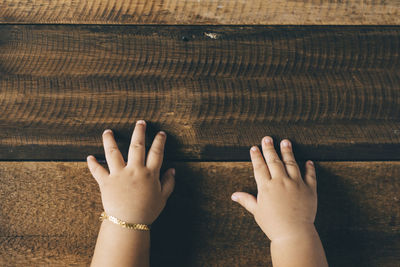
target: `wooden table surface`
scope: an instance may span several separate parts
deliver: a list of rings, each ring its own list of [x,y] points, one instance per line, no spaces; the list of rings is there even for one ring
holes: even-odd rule
[[[316,225],[324,245],[330,266],[399,266],[400,253],[400,4],[398,0],[358,2],[354,0],[332,1],[227,1],[196,0],[144,1],[88,0],[84,1],[0,0],[0,266],[85,266],[90,263],[100,223],[98,219],[102,209],[99,189],[86,164],[86,156],[90,154],[104,160],[101,134],[106,127],[113,129],[119,146],[125,157],[135,121],[144,118],[148,123],[147,146],[159,129],[168,133],[165,167],[177,168],[176,186],[166,208],[152,227],[151,266],[271,266],[268,240],[248,212],[229,198],[234,191],[257,193],[249,155],[249,148],[260,143],[262,136],[271,135],[277,144],[284,138],[290,139],[302,171],[306,160],[315,160],[317,171],[319,204]]]

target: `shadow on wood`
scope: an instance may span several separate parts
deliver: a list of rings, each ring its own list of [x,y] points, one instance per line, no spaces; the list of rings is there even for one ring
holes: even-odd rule
[[[179,179],[183,175],[190,177],[196,176],[191,169],[182,166],[176,179],[178,181],[175,185],[174,191],[170,197],[165,208],[153,225],[152,233],[151,266],[190,266],[194,251],[193,248],[198,241],[202,238],[196,230],[196,226],[200,220],[201,215],[198,211],[198,205],[199,193],[196,187],[196,181],[191,180]]]
[[[398,220],[398,216],[393,216],[400,208],[393,208],[396,204],[395,189],[399,187],[398,178],[394,177],[390,179],[390,166],[378,166],[379,172],[365,165],[367,171],[362,174],[368,177],[359,177],[360,173],[348,166],[343,166],[335,172],[334,167],[325,163],[321,166],[317,166],[318,184],[318,211],[316,219],[316,225],[323,243],[330,266],[398,266],[395,262],[399,260],[398,256],[400,251],[400,233],[395,234],[395,228],[399,227],[393,224]],[[387,183],[386,191],[378,187],[383,183]],[[354,166],[361,164],[356,162]],[[395,183],[393,178],[397,180]]]
[[[70,264],[89,265],[100,223],[98,217],[102,210],[100,193],[84,162],[5,162],[0,165],[0,182],[2,189],[0,196],[0,265],[16,265],[20,266]],[[153,266],[271,266],[268,240],[258,226],[249,212],[229,198],[234,191],[244,191],[256,195],[256,186],[250,162],[166,162],[165,167],[177,167],[176,186],[164,210],[153,225],[151,258]],[[319,205],[316,223],[331,266],[398,266],[400,252],[400,208],[398,194],[400,190],[400,162],[316,162],[317,170]],[[299,166],[304,170],[304,162],[299,162]]]

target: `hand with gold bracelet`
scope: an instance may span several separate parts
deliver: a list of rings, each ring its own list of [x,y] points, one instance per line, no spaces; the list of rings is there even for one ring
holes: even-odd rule
[[[165,206],[168,199],[174,188],[174,181],[175,169],[168,169],[160,180],[160,171],[163,160],[164,148],[167,135],[163,132],[159,132],[156,136],[146,158],[145,147],[145,137],[146,125],[145,121],[141,120],[136,123],[129,149],[127,162],[126,164],[110,129],[103,132],[103,142],[106,159],[110,173],[99,164],[93,156],[88,156],[87,161],[90,172],[96,180],[100,188],[104,212],[101,217],[103,221],[101,225],[91,266],[149,266],[150,242],[150,226],[157,218]]]

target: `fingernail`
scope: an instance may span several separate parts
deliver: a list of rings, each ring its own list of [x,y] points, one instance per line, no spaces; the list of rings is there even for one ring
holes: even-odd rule
[[[159,133],[164,136],[166,136],[166,133],[164,131],[160,131]]]
[[[176,172],[175,168],[174,170],[173,168],[171,172],[174,177],[176,173]]]
[[[109,133],[113,134],[112,130],[111,129],[107,129],[102,133],[104,134]]]
[[[309,164],[313,166],[314,166],[313,160],[312,162],[310,159]]]
[[[271,137],[267,136],[265,137],[264,138],[264,143],[267,144],[272,144],[273,143],[273,139]]]
[[[252,146],[251,149],[253,151],[257,151],[257,147],[256,146]]]
[[[138,120],[136,124],[144,125],[147,123],[143,120]]]
[[[91,159],[91,158],[94,156],[91,155],[87,156],[87,160]]]
[[[289,147],[290,146],[290,142],[287,140],[286,140],[282,141],[283,148],[284,147]]]
[[[238,198],[234,193],[231,197],[231,198],[233,201],[237,201],[238,199]]]

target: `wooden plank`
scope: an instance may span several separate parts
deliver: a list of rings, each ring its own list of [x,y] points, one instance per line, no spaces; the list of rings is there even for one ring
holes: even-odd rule
[[[260,0],[239,1],[225,0],[214,1],[210,0],[203,1],[195,0],[148,1],[144,0],[129,1],[105,0],[64,1],[26,0],[1,0],[0,5],[0,23],[43,23],[104,24],[215,24],[260,25],[265,24],[272,25],[276,24],[293,25],[303,24],[308,25],[318,24],[323,25],[335,24],[340,25],[395,25],[400,23],[400,8],[397,0],[378,1],[368,0],[360,2],[355,0],[331,1],[295,1],[273,0],[267,2]]]
[[[102,158],[101,134],[104,129],[111,128],[115,131],[121,150],[126,154],[134,121],[143,118],[149,122],[149,139],[160,128],[168,132],[167,158],[171,160],[249,160],[248,150],[251,145],[258,144],[264,135],[271,135],[278,140],[288,138],[292,140],[299,160],[381,160],[400,159],[400,75],[400,27],[217,27],[195,26],[178,27],[130,26],[18,25],[2,25],[0,29],[0,159],[11,160],[84,160],[89,153]],[[204,33],[215,33],[215,40]],[[182,41],[182,36],[188,36],[188,41]]]
[[[99,225],[98,217],[102,209],[98,187],[88,170],[85,162],[0,162],[0,182],[2,186],[0,197],[0,265],[24,265],[41,264],[58,265],[56,263],[85,265],[90,261]],[[268,250],[268,241],[250,214],[230,199],[231,192],[238,191],[257,192],[250,162],[170,162],[177,170],[176,187],[167,204],[166,208],[152,227],[152,260],[155,266],[270,266],[270,256]],[[396,266],[400,259],[400,209],[398,192],[400,188],[400,162],[317,162],[318,190],[319,205],[316,223],[331,266]]]
[[[0,263],[4,266],[89,266],[94,247],[95,239],[85,240],[85,237],[76,238],[55,236],[17,236],[15,237],[0,237]]]
[[[278,75],[301,74],[307,73],[311,74],[347,72],[381,72],[390,71],[398,73],[400,65],[400,26],[375,27],[313,26],[267,26],[261,27],[215,26],[117,26],[66,25],[1,25],[0,30],[0,51],[1,73],[40,76],[56,76],[65,75],[121,77],[140,77],[147,76],[169,78],[196,77],[222,77],[226,78],[243,77],[269,77]]]
[[[164,237],[170,240],[156,241],[152,236],[151,266],[230,266],[261,266],[272,267],[268,245],[264,240],[254,240],[254,236],[246,237],[241,236],[231,241],[234,244],[223,244],[214,242],[202,244],[206,247],[193,247],[193,242],[190,237],[176,237],[180,230],[175,228],[173,234]],[[95,245],[95,237],[88,240],[68,237],[50,236],[18,236],[16,237],[0,237],[0,263],[4,266],[89,266]],[[324,244],[328,254],[328,258],[330,266],[352,267],[356,266],[375,267],[398,267],[400,244],[400,235],[366,231],[335,231],[328,233],[332,240],[334,235],[336,240],[329,244]],[[178,242],[187,242],[186,247]],[[186,235],[192,236],[194,234],[186,232]],[[327,240],[327,236],[322,236],[323,240]],[[234,229],[239,232],[244,229]],[[239,238],[247,238],[241,240]]]

